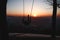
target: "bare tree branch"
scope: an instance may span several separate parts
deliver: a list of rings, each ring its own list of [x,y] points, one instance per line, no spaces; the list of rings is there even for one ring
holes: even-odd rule
[[[49,2],[52,7],[53,5],[53,0],[47,0],[47,2]],[[57,0],[57,7],[60,8],[60,0]]]

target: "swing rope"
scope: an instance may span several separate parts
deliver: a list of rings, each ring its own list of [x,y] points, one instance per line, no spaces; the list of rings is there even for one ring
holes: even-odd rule
[[[28,22],[29,23],[30,23],[29,20],[31,21],[31,16],[30,18],[28,14],[28,20],[24,20],[25,19],[24,15],[25,17],[24,11],[25,13],[24,6],[24,0],[23,0],[23,22],[24,24]],[[34,2],[34,0],[33,0],[31,9],[30,16],[32,13]],[[25,21],[25,22],[24,23],[24,21]]]

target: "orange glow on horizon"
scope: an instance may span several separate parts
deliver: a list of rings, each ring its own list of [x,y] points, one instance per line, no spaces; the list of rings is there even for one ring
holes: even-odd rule
[[[33,13],[29,16],[34,17],[41,17],[48,16],[52,16],[52,14],[44,13]],[[23,15],[23,13],[17,13],[19,14],[15,13],[12,13],[10,14],[10,13],[6,15],[8,16],[23,16]],[[25,14],[24,16],[27,16],[29,14]]]

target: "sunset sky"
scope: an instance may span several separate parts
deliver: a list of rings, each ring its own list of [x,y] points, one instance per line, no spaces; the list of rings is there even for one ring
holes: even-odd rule
[[[47,0],[34,0],[34,2],[33,8],[31,16],[51,16],[53,12],[53,6],[49,5],[49,1],[48,3]],[[14,16],[22,16],[23,14],[23,0],[8,0],[7,5],[7,15]],[[32,2],[33,0],[24,0],[24,8],[25,12],[24,12],[26,15],[31,13]],[[60,11],[59,13],[60,10],[59,7],[57,11],[59,12],[57,12],[59,15]]]

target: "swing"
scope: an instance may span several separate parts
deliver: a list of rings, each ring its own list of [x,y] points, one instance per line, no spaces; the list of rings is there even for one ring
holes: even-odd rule
[[[31,23],[31,17],[28,13],[27,20],[25,20],[24,13],[24,0],[23,1],[23,19],[22,20],[23,24],[28,25]],[[32,4],[31,13],[29,14],[32,14],[33,4],[34,4],[34,0],[33,0]]]

